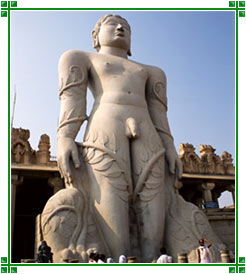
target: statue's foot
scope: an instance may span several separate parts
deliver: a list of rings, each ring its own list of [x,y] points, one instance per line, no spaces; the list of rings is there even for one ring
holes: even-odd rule
[[[71,249],[67,248],[65,248],[61,253],[62,261],[67,262],[74,262],[78,261],[77,257]]]
[[[88,262],[88,256],[85,250],[83,245],[78,245],[76,248],[77,253],[81,256],[82,262],[86,262],[84,263]]]

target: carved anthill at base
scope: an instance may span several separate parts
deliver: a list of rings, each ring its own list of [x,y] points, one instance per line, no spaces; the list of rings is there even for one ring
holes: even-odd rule
[[[100,237],[100,231],[98,231],[93,214],[89,192],[90,189],[85,162],[81,153],[81,169],[73,169],[73,172],[76,179],[73,185],[59,191],[49,199],[45,207],[41,216],[41,224],[42,236],[52,248],[54,262],[65,262],[73,260],[78,260],[78,262],[88,262],[90,252],[94,250],[103,253],[107,253],[107,248],[103,241],[103,237]],[[80,151],[82,152],[81,145],[78,145]]]
[[[215,233],[210,225],[206,215],[195,205],[184,200],[182,196],[169,185],[168,186],[168,207],[166,222],[165,227],[165,238],[164,242],[167,247],[168,254],[172,254],[174,263],[178,261],[177,257],[178,253],[188,253],[188,263],[197,263],[198,259],[196,250],[199,244],[199,239],[205,238],[209,239],[212,243],[212,247],[210,249],[213,257],[212,258],[213,262],[220,262],[220,251],[226,249],[226,247],[221,241]],[[231,258],[233,258],[233,254],[231,251]],[[168,180],[173,180],[170,176]]]

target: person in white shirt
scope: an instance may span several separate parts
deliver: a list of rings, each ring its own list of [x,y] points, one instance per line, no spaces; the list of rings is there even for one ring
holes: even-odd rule
[[[170,259],[168,255],[167,256],[166,252],[167,254],[166,249],[167,248],[163,247],[160,249],[161,255],[158,259],[156,263],[169,263]]]
[[[121,255],[119,258],[119,263],[123,264],[121,263],[127,263],[127,259],[125,255]]]
[[[211,263],[212,261],[212,257],[211,253],[209,249],[212,245],[212,243],[207,240],[208,239],[202,238],[199,242],[200,246],[197,248],[198,256],[198,262],[201,263]],[[207,246],[205,246],[205,241],[207,244]]]

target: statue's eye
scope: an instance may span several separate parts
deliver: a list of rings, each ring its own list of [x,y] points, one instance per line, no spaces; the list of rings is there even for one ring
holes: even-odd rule
[[[108,21],[106,24],[106,25],[110,25],[115,26],[116,24],[116,23],[112,21]]]

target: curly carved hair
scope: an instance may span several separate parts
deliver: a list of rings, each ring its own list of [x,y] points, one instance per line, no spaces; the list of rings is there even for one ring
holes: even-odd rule
[[[113,16],[119,18],[123,20],[128,24],[130,31],[131,31],[130,25],[129,24],[126,19],[118,15],[108,14],[109,15],[105,15],[99,19],[95,26],[95,27],[92,32],[93,46],[98,52],[100,50],[100,46],[98,38],[98,34],[100,30],[101,26],[106,19]],[[129,57],[130,55],[131,57],[131,50],[129,49],[127,53]]]

